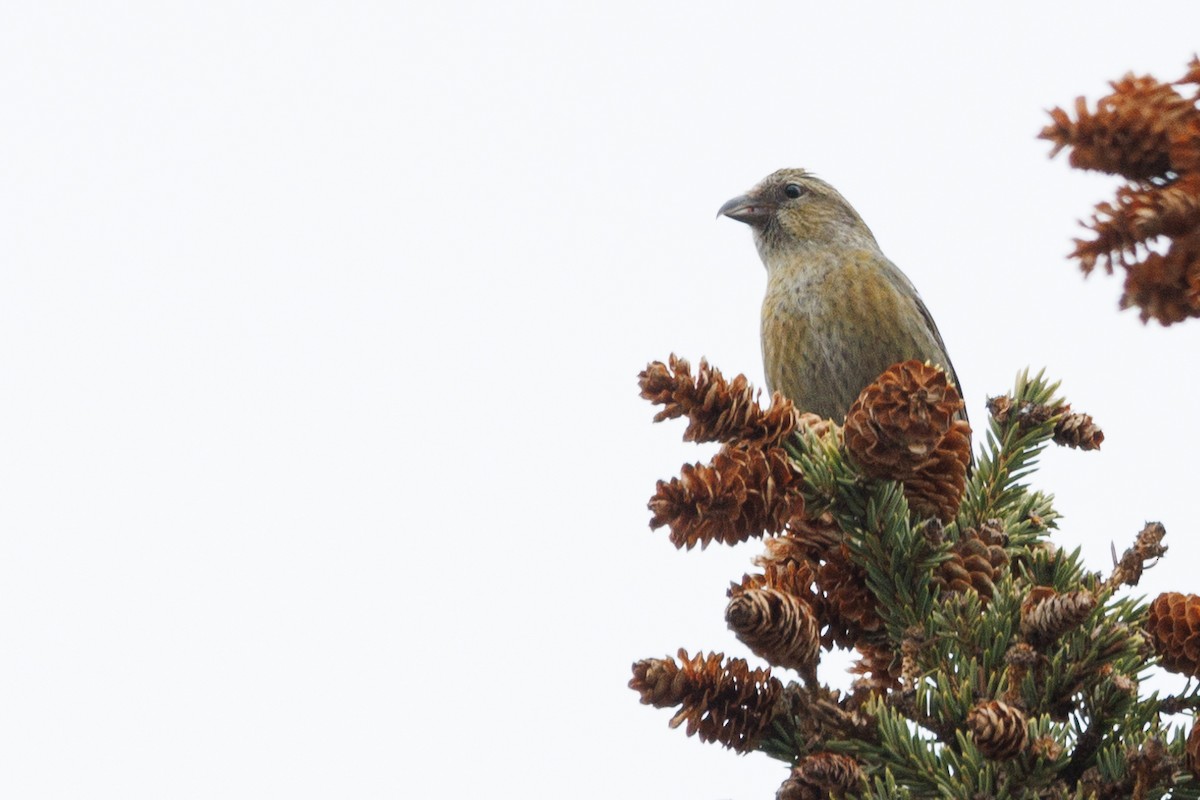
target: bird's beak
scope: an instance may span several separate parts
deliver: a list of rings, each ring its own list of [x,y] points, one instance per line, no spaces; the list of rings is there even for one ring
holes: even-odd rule
[[[723,215],[735,220],[751,225],[757,225],[765,222],[771,215],[775,209],[771,204],[750,194],[746,194],[734,198],[725,203],[718,211],[718,217]]]

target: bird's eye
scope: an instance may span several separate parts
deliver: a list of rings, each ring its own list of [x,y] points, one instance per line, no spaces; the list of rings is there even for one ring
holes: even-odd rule
[[[785,185],[784,194],[790,199],[794,199],[798,198],[805,193],[806,189],[800,185],[793,183]]]

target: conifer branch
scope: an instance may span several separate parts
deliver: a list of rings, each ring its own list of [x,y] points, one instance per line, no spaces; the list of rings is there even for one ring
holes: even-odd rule
[[[981,525],[991,518],[1009,517],[1006,521],[1015,521],[1011,512],[1005,516],[1002,511],[1016,506],[1028,516],[1033,510],[1032,506],[1023,508],[1018,506],[1027,488],[1019,481],[1031,473],[1041,452],[1052,437],[1064,403],[1055,397],[1059,384],[1046,381],[1043,370],[1032,376],[1025,370],[1018,375],[1013,395],[993,399],[988,403],[991,414],[985,449],[969,481],[958,516],[959,525],[963,528]],[[1055,520],[1049,509],[1045,508],[1047,515],[1026,519],[1037,529],[1052,527]]]
[[[1168,695],[1157,700],[1158,707],[1162,714],[1172,715],[1187,711],[1200,709],[1200,687],[1191,693],[1178,695]]]
[[[1085,568],[1080,550],[1061,551],[1048,538],[1058,519],[1050,496],[1026,485],[1041,451],[1051,440],[1082,447],[1098,445],[1100,433],[1087,416],[1073,413],[1042,374],[1020,373],[1012,394],[993,399],[986,445],[964,493],[953,470],[928,472],[913,453],[949,453],[943,464],[960,463],[953,404],[938,375],[920,365],[898,364],[865,391],[847,428],[801,418],[795,431],[778,443],[762,444],[762,425],[730,422],[754,418],[744,400],[754,392],[740,377],[730,382],[703,364],[705,392],[690,389],[678,360],[654,372],[651,395],[705,430],[743,430],[753,444],[733,436],[708,466],[687,467],[676,481],[661,483],[651,506],[654,526],[668,525],[678,547],[737,542],[769,532],[757,571],[731,584],[725,620],[744,645],[777,670],[791,670],[804,681],[784,684],[767,672],[717,654],[637,661],[631,684],[648,704],[676,710],[670,724],[743,753],[757,749],[794,767],[778,794],[786,800],[832,796],[943,798],[1147,798],[1165,787],[1187,797],[1179,764],[1200,762],[1200,735],[1166,741],[1156,733],[1162,714],[1200,709],[1200,692],[1139,698],[1139,675],[1156,657],[1165,668],[1200,677],[1200,596],[1166,591],[1149,604],[1116,595],[1166,552],[1161,524],[1149,523],[1106,578]],[[844,696],[819,682],[820,653],[835,646],[857,649],[854,690]]]
[[[1088,725],[1077,738],[1068,763],[1059,773],[1059,778],[1072,787],[1078,783],[1084,772],[1091,765],[1093,758],[1104,741],[1104,728],[1107,722],[1098,717],[1093,717]]]

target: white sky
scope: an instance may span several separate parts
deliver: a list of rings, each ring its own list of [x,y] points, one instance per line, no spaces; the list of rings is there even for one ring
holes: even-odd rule
[[[757,545],[680,554],[646,526],[653,482],[712,452],[680,442],[683,424],[653,426],[634,379],[646,362],[674,352],[761,380],[757,314],[765,276],[743,225],[713,217],[721,204],[779,166],[807,166],[840,187],[920,290],[940,325],[978,425],[985,396],[1006,391],[1021,367],[1046,365],[1078,409],[1092,413],[1108,434],[1102,453],[1050,452],[1035,483],[1059,496],[1062,545],[1083,547],[1089,564],[1103,570],[1148,518],[1166,523],[1171,555],[1142,582],[1145,592],[1196,589],[1194,468],[1199,320],[1164,330],[1115,309],[1120,278],[1083,279],[1065,256],[1080,219],[1116,182],[1070,170],[1035,138],[1051,106],[1098,96],[1127,69],[1174,80],[1200,44],[1200,4],[1178,3],[960,4],[719,3],[218,3],[10,4],[0,14],[0,431],[0,754],[0,793],[7,797],[389,797],[770,798],[786,771],[779,763],[688,740],[626,688],[631,661],[684,647],[748,655],[722,624],[725,585],[748,570]]]

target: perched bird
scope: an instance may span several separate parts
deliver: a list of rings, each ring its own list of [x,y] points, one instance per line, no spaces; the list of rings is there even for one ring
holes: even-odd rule
[[[854,208],[829,184],[802,169],[782,169],[772,174],[747,193],[729,200],[717,213],[749,225],[769,278],[760,321],[767,388],[780,391],[800,408],[840,422],[860,392],[892,364],[914,358],[944,367],[957,386],[957,379],[935,323],[911,282],[881,251],[873,235]]]

